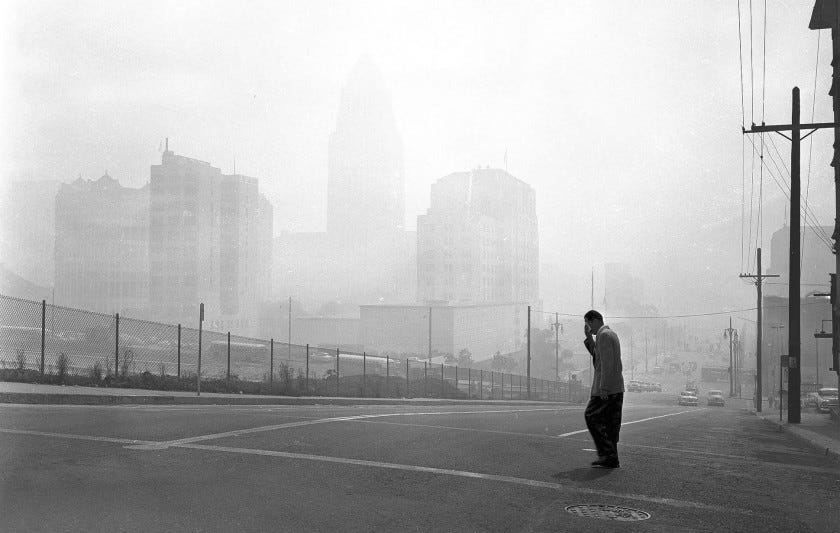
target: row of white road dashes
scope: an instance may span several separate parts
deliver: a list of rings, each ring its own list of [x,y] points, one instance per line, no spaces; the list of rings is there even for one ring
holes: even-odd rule
[[[174,448],[263,456],[361,466],[501,482],[530,487],[587,494],[663,505],[680,508],[690,508],[732,514],[749,515],[753,513],[749,510],[705,504],[697,502],[573,486],[565,486],[555,482],[549,482],[516,477],[448,469],[356,459],[267,450],[195,444],[202,441],[225,437],[322,423],[361,420],[391,416],[503,413],[573,410],[577,409],[553,409],[532,409],[401,413],[389,413],[327,418],[220,433],[162,442],[20,430],[0,428],[0,433],[31,435],[125,444],[127,448],[144,450]],[[701,412],[695,409],[625,423],[632,424],[675,415]],[[561,438],[586,432],[582,430],[559,435],[553,438]]]

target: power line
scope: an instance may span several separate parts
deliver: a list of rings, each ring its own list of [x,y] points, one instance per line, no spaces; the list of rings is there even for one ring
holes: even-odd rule
[[[817,222],[817,230],[822,234],[825,239],[830,241],[830,238],[824,230],[822,225],[817,218],[815,213],[809,208],[806,201],[804,204],[804,212],[810,215],[811,219]],[[775,159],[772,154],[773,153],[768,152],[777,170],[780,174],[780,176],[790,178],[790,172],[784,163],[784,159],[778,149],[776,147],[776,152],[778,155],[783,168],[785,169],[786,174],[782,174]],[[782,180],[786,191],[790,194],[790,188],[785,180]],[[772,136],[769,137],[775,149],[776,146]],[[803,201],[801,197],[799,200],[801,210],[803,207]]]
[[[756,155],[755,148],[753,145],[753,151],[751,155],[751,179],[750,210],[749,227],[748,238],[747,242],[752,243],[753,214],[753,211],[755,195],[754,179],[755,175],[755,157]],[[747,264],[748,268],[745,270],[750,270],[750,256],[748,256]],[[752,143],[752,139],[748,140]]]
[[[739,54],[739,69],[741,97],[742,125],[742,132],[745,127],[744,87],[743,64],[743,51],[741,21],[741,2],[738,0],[737,4],[738,16],[738,32]],[[741,270],[744,271],[745,240],[744,241],[745,233],[745,142],[742,134],[742,196],[741,229]]]
[[[763,43],[763,49],[762,53],[763,57],[762,72],[762,124],[765,120],[765,105],[766,83],[766,40],[767,34],[766,30],[767,20],[767,5],[765,0],[764,5]],[[756,248],[763,248],[763,165],[760,169],[759,190],[759,236],[758,240],[759,244]],[[762,132],[762,155],[763,153],[763,134]]]
[[[811,229],[825,241],[831,241],[823,229],[821,224],[812,210],[808,207],[805,211],[806,220],[809,216],[811,220],[816,223],[816,227]],[[768,174],[772,177],[779,187],[786,199],[790,201],[790,189],[785,180],[778,180],[768,165],[767,168]],[[771,152],[768,152],[776,167],[777,171],[781,172],[776,164]],[[753,147],[753,151],[757,153],[758,150],[751,138],[750,141]],[[802,201],[800,198],[800,209],[802,209]],[[762,162],[766,167],[767,163],[762,160]]]
[[[744,90],[743,69],[743,52],[741,22],[741,11],[740,0],[738,0],[737,6],[738,12],[738,31],[739,53],[740,78],[741,96],[742,123],[742,127],[745,126]]]
[[[752,0],[750,0],[749,5],[750,25],[750,76],[751,98],[751,122],[754,123],[754,78],[753,55],[753,35],[752,4]]]
[[[789,189],[786,189],[768,166],[767,169],[768,173],[777,185],[786,199],[790,201]],[[817,237],[833,252],[831,244],[822,234],[817,231],[817,227],[821,229],[818,219],[813,221],[816,222],[816,227],[809,226]],[[749,139],[755,153],[758,153],[758,149],[752,139]],[[810,217],[814,218],[809,211],[805,211],[806,220]],[[761,159],[762,165],[768,165]]]
[[[811,120],[812,124],[814,120],[817,82],[819,67],[819,61],[821,37],[821,30],[818,31],[816,58],[814,82],[812,107]],[[805,204],[807,210],[809,195],[813,143],[813,137],[811,137],[809,145],[808,167],[806,185]],[[805,238],[806,232],[802,232],[801,249],[805,250]],[[800,268],[801,270],[804,254],[800,254]]]
[[[745,272],[744,265],[745,245],[744,234],[745,224],[744,220],[745,214],[745,149],[745,135],[742,135],[742,195],[741,218],[741,270]]]
[[[680,318],[687,318],[711,316],[726,315],[752,311],[756,311],[757,307],[741,309],[703,313],[669,315],[653,316],[608,316],[612,319],[657,319]],[[551,315],[555,315],[567,317],[582,318],[584,314],[578,313],[563,313],[551,311],[541,311],[532,309],[532,313],[537,313]],[[787,309],[790,305],[777,305],[775,306],[764,306],[763,309]],[[824,304],[824,302],[806,302],[799,305],[803,306]]]

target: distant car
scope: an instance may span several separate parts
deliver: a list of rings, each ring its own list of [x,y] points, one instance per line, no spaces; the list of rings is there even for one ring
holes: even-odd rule
[[[662,392],[662,387],[661,383],[652,383],[651,386],[651,390],[654,392]]]
[[[811,407],[816,409],[818,406],[820,397],[818,392],[811,392],[806,395],[802,403],[802,407]]]
[[[821,388],[818,392],[819,400],[818,398],[817,409],[819,412],[828,413],[831,406],[838,406],[838,388]]]
[[[631,380],[628,385],[627,387],[627,391],[630,392],[642,392],[642,383],[639,381],[635,380]]]
[[[707,403],[708,406],[725,406],[725,402],[722,391],[718,390],[710,390],[708,394]]]
[[[698,406],[698,399],[696,395],[689,391],[684,391],[680,393],[678,405],[683,406]]]
[[[692,393],[694,396],[698,396],[699,393],[697,385],[690,384],[686,386],[685,391],[688,392]]]

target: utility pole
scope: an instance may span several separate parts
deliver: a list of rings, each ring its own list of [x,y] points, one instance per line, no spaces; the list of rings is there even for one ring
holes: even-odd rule
[[[831,29],[833,58],[831,63],[833,79],[829,93],[832,97],[832,101],[834,124],[830,125],[834,130],[834,156],[830,165],[834,168],[835,190],[835,227],[832,237],[834,241],[835,265],[835,277],[840,271],[840,238],[840,7],[836,0],[816,0],[809,25],[810,30]],[[838,387],[840,387],[840,340],[838,336],[840,332],[840,302],[836,297],[836,293],[832,289],[832,333],[834,333],[832,345],[832,370],[836,372],[838,377]]]
[[[776,334],[774,337],[774,345],[778,345],[779,349],[779,353],[777,355],[777,361],[781,361],[782,349],[783,337],[781,331],[786,326],[782,323],[778,323],[770,327],[775,330]],[[779,387],[779,395],[778,400],[780,407],[782,403],[781,395],[782,387],[782,377],[783,371],[781,367],[781,363],[780,363],[779,370],[780,374],[779,379],[780,386]],[[780,409],[780,421],[781,419],[781,407]]]
[[[735,339],[737,339],[738,334],[736,330],[732,328],[732,319],[730,315],[729,322],[729,327],[724,330],[724,337],[729,338],[729,363],[730,385],[730,397],[734,397],[735,391],[734,382],[735,374],[737,371],[733,357],[733,343]]]
[[[739,278],[748,278],[755,279],[755,283],[757,290],[757,302],[756,353],[756,367],[755,404],[757,412],[762,412],[762,318],[762,281],[766,278],[770,278],[779,277],[779,275],[764,275],[762,271],[761,248],[757,248],[756,252],[757,270],[757,274],[740,274]]]
[[[772,126],[765,125],[757,126],[753,124],[751,130],[744,130],[745,133],[776,132],[791,141],[791,177],[790,214],[791,218],[789,256],[789,346],[788,361],[789,365],[788,382],[788,423],[801,423],[800,391],[801,387],[800,360],[801,341],[800,328],[800,245],[801,194],[800,189],[800,150],[801,140],[823,127],[834,127],[834,123],[824,124],[800,124],[800,96],[798,86],[792,89],[792,124]],[[803,138],[800,134],[801,129],[812,129]],[[781,131],[790,131],[792,136],[788,137]]]
[[[560,328],[559,317],[559,313],[555,313],[555,321],[552,325],[555,330],[555,351],[556,367],[555,380],[559,380],[559,334]]]

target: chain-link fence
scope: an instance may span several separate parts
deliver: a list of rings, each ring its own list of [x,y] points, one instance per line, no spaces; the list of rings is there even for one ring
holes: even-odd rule
[[[524,399],[580,402],[584,397],[580,382],[549,381],[490,370],[459,367],[412,358],[397,358],[291,344],[153,322],[63,307],[0,295],[0,380],[134,387],[169,390],[201,390],[209,392],[258,393],[289,395],[358,397],[392,397],[509,400]]]

